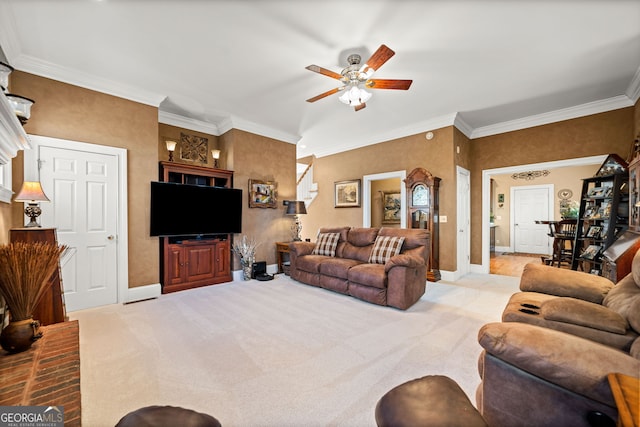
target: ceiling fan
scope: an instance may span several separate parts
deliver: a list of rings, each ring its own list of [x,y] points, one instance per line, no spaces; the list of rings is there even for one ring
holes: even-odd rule
[[[311,103],[341,91],[345,92],[338,98],[341,102],[354,107],[356,112],[366,107],[366,101],[371,97],[371,93],[366,91],[365,88],[372,89],[387,89],[408,90],[413,80],[371,79],[372,75],[396,53],[383,44],[378,49],[364,64],[360,65],[361,60],[361,56],[357,54],[352,54],[347,58],[348,66],[342,70],[340,74],[324,68],[314,65],[307,66],[306,69],[335,79],[342,82],[343,86],[333,89],[306,100]]]

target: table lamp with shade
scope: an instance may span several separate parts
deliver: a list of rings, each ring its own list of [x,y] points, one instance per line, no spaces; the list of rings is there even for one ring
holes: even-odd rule
[[[27,228],[36,227],[42,227],[37,222],[37,217],[41,215],[41,210],[37,203],[42,202],[48,202],[50,201],[43,190],[40,182],[28,181],[24,181],[22,187],[18,194],[13,200],[17,202],[23,202],[26,204],[24,214],[30,218],[30,222],[24,226]]]
[[[286,211],[286,215],[293,215],[295,219],[294,218],[294,223],[291,227],[293,241],[301,241],[300,235],[302,227],[300,222],[299,215],[307,214],[306,207],[304,201],[285,201],[284,203],[287,207]]]

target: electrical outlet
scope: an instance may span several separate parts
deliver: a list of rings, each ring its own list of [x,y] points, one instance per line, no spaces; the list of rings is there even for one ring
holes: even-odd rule
[[[447,216],[445,215],[441,215],[440,218],[440,223],[447,223]]]

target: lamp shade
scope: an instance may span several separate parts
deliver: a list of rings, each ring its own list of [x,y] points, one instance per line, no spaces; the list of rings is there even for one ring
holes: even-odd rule
[[[39,202],[46,202],[50,201],[45,194],[43,190],[40,182],[25,181],[23,184],[21,189],[18,194],[13,201],[20,202],[34,203]]]
[[[305,203],[302,201],[289,201],[287,205],[286,214],[287,215],[294,215],[307,214]]]
[[[218,159],[220,158],[221,151],[216,149],[215,149],[211,151],[212,155],[212,158],[217,160]]]
[[[166,140],[168,141],[165,141],[166,146],[168,151],[172,151],[171,152],[175,151],[175,150],[177,143],[176,141]]]

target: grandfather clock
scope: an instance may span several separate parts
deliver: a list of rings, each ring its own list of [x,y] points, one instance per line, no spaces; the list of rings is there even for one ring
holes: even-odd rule
[[[430,281],[438,281],[442,278],[439,269],[439,184],[441,179],[434,176],[423,168],[416,168],[410,172],[405,180],[407,203],[407,228],[415,228],[426,229],[430,231],[431,247],[427,269],[427,279]]]

